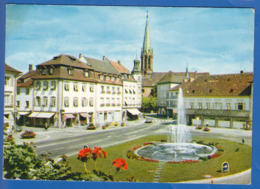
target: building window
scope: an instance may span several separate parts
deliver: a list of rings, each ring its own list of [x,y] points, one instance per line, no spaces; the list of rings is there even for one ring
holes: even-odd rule
[[[117,106],[120,106],[121,105],[120,100],[120,98],[117,98]]]
[[[102,75],[100,75],[100,79],[103,80],[104,80],[104,76]]]
[[[46,107],[47,105],[48,107],[48,98],[47,97],[43,97],[43,101],[42,106]]]
[[[56,88],[56,81],[51,81],[51,90],[55,90]]]
[[[82,91],[85,92],[86,90],[86,84],[82,84]]]
[[[83,97],[82,100],[82,107],[86,107],[87,105],[87,98]]]
[[[127,88],[126,90],[125,88],[125,93],[128,94]]]
[[[51,67],[49,70],[49,74],[52,75],[54,72],[54,68]]]
[[[231,110],[231,103],[226,103],[226,110]]]
[[[104,94],[105,92],[104,86],[101,86],[101,93]]]
[[[115,82],[113,81],[115,81],[115,77],[111,77],[111,81]]]
[[[65,97],[64,100],[64,105],[65,107],[69,107],[69,97]]]
[[[26,107],[24,108],[29,108],[30,102],[28,101],[26,101]]]
[[[138,76],[138,81],[140,84],[141,80],[141,76]]]
[[[41,88],[41,82],[40,81],[36,81],[36,89],[38,92]]]
[[[112,94],[116,94],[115,87],[112,87]]]
[[[47,90],[48,88],[48,81],[44,81],[43,84],[43,90]]]
[[[17,88],[17,95],[20,95],[20,88]]]
[[[30,89],[28,88],[26,88],[26,95],[29,95],[30,93]]]
[[[88,71],[84,71],[84,75],[85,77],[89,77],[89,72]]]
[[[69,83],[64,83],[64,89],[65,91],[69,91]]]
[[[19,109],[20,105],[20,101],[17,101],[16,103],[16,107],[18,107]]]
[[[210,109],[210,103],[208,101],[206,104],[206,109]]]
[[[55,107],[56,105],[56,97],[51,97],[51,101],[50,105],[51,107]]]
[[[111,87],[107,86],[107,94],[110,94],[111,93],[110,88]]]
[[[244,104],[242,103],[237,103],[237,109],[240,110],[244,110]]]
[[[190,105],[190,109],[194,109],[194,102],[191,102]]]
[[[74,107],[78,107],[78,98],[76,97],[74,97],[73,102]]]
[[[89,101],[90,107],[93,107],[94,105],[94,101],[92,96]]]
[[[48,71],[46,68],[42,68],[41,72],[42,70],[41,74],[42,72],[42,75],[46,75]]]
[[[90,92],[94,92],[94,85],[90,85]]]
[[[222,103],[218,102],[215,102],[214,105],[214,109],[218,110],[222,110]]]
[[[115,98],[112,98],[112,104],[113,108],[115,105],[116,107]]]
[[[78,91],[78,84],[76,83],[74,83],[74,91]]]
[[[104,97],[100,98],[100,106],[103,107],[105,106],[104,98],[102,98]]]
[[[118,86],[117,89],[117,94],[121,94],[120,88]]]
[[[110,107],[110,98],[106,98],[106,106],[109,107]]]
[[[39,107],[41,106],[41,99],[38,95],[36,98],[35,105]]]
[[[68,68],[68,75],[72,76],[72,68]]]
[[[6,86],[10,85],[10,82],[11,78],[9,77],[5,77],[5,84]]]
[[[198,104],[198,109],[202,109],[202,103],[200,101]]]

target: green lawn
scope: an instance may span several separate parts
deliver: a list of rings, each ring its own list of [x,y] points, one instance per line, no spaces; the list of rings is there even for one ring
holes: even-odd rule
[[[165,163],[162,167],[160,174],[159,182],[177,182],[182,181],[204,179],[204,175],[211,175],[214,177],[218,177],[225,176],[243,171],[251,168],[251,147],[249,146],[226,140],[211,138],[195,138],[194,136],[194,140],[202,140],[206,143],[210,142],[219,143],[219,145],[223,146],[225,150],[220,157],[197,163],[183,164],[179,164]],[[106,159],[101,158],[97,160],[97,169],[109,175],[114,175],[117,182],[118,181],[127,181],[127,178],[133,176],[140,182],[153,182],[155,177],[155,172],[158,167],[160,163],[152,162],[141,161],[139,160],[129,159],[126,157],[126,153],[130,148],[138,145],[142,145],[144,142],[148,142],[164,140],[168,137],[164,135],[157,135],[155,136],[149,136],[139,139],[121,144],[106,148],[104,149],[108,154]],[[71,157],[69,157],[68,160],[72,166],[72,172],[84,172],[83,163],[77,159],[77,155]],[[116,173],[116,168],[112,164],[113,160],[120,157],[123,158],[127,161],[128,166],[128,170],[122,170],[118,173]],[[230,173],[221,173],[221,166],[224,161],[229,162],[230,166]],[[87,163],[88,170],[94,170],[94,162],[91,158]]]

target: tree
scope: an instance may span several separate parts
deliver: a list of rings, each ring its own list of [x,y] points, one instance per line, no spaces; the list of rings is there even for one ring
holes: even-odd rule
[[[142,109],[145,113],[146,112],[156,111],[157,103],[157,98],[150,96],[148,97],[142,97]]]

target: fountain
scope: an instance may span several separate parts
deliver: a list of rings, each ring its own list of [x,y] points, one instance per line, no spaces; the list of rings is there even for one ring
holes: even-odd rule
[[[178,97],[178,104],[177,109],[178,107],[177,125],[170,125],[169,128],[168,143],[158,143],[160,144],[154,143],[155,144],[145,146],[140,148],[135,151],[136,155],[151,159],[152,159],[164,162],[174,161],[197,160],[201,157],[206,157],[206,156],[214,154],[217,150],[215,147],[211,146],[194,143],[192,143],[192,139],[190,131],[190,127],[186,125],[186,118],[184,102],[183,93],[180,87]]]

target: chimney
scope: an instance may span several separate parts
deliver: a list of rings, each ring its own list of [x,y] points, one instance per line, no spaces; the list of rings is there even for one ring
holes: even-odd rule
[[[240,74],[244,74],[244,71],[242,70],[241,69]]]
[[[118,59],[118,64],[121,65],[121,61],[119,60]]]
[[[29,64],[29,72],[32,71],[33,71],[33,65],[31,64]]]
[[[107,60],[106,59],[106,56],[103,56],[103,61]]]
[[[82,57],[82,54],[80,52],[79,54],[79,59],[83,58]]]

